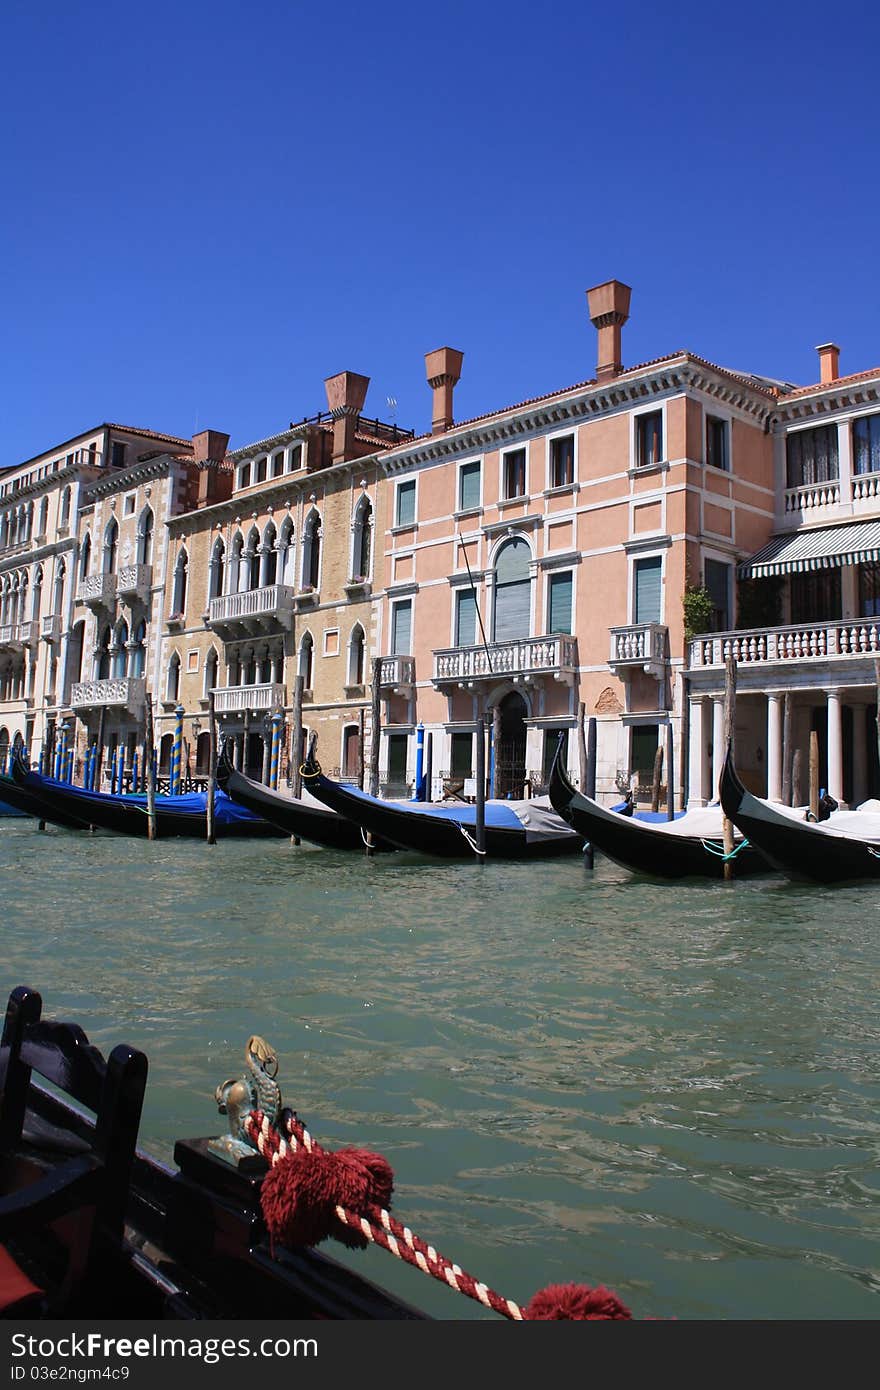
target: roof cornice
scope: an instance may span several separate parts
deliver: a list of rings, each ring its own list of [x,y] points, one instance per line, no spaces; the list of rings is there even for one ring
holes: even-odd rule
[[[347,475],[377,464],[379,460],[374,454],[330,466],[311,473],[289,474],[276,479],[266,480],[258,489],[237,495],[207,507],[194,509],[171,518],[166,523],[171,529],[189,524],[190,528],[201,518],[208,518],[212,523],[249,514],[270,502],[273,506],[277,505],[276,499],[281,498],[283,507],[288,500],[299,500],[310,493],[319,491],[316,485],[322,479],[342,480]]]
[[[86,491],[88,498],[101,497],[125,490],[141,482],[160,476],[175,466],[185,469],[192,460],[177,460],[166,454],[124,470],[118,470],[110,475],[99,479],[87,487]]]
[[[846,383],[838,381],[817,388],[809,394],[801,394],[794,398],[783,398],[778,404],[774,413],[779,423],[784,424],[812,417],[818,417],[842,411],[875,406],[880,398],[880,375]]]

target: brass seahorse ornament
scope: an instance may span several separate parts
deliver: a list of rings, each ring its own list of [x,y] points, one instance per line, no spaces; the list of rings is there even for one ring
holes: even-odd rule
[[[217,1155],[239,1167],[244,1158],[253,1158],[255,1150],[244,1129],[244,1122],[250,1110],[261,1110],[273,1124],[278,1120],[282,1105],[280,1088],[277,1083],[278,1058],[273,1048],[260,1035],[251,1035],[245,1048],[246,1075],[223,1082],[214,1090],[219,1112],[228,1116],[229,1132],[209,1141],[209,1148]]]

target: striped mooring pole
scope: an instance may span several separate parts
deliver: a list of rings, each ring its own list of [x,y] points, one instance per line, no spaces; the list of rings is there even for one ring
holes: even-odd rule
[[[74,740],[71,740],[67,748],[66,763],[64,774],[64,780],[68,783],[72,783],[75,757],[75,745]]]
[[[282,714],[276,710],[272,717],[270,777],[269,786],[277,791],[279,778],[279,769],[281,738],[283,718]]]
[[[416,761],[414,786],[411,798],[414,802],[422,800],[422,784],[424,773],[424,726],[420,721],[416,730]]]
[[[68,730],[67,721],[62,721],[55,762],[54,777],[56,781],[62,780],[65,773]]]
[[[182,704],[178,704],[175,710],[175,722],[174,738],[171,757],[170,776],[170,794],[176,796],[181,794],[182,753],[183,737],[183,720],[185,711]]]

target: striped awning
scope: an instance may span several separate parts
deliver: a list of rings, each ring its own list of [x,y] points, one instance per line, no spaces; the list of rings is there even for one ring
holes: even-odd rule
[[[741,579],[759,578],[798,572],[841,567],[847,565],[880,561],[880,520],[875,520],[814,529],[776,536],[747,561],[738,566],[738,574]]]

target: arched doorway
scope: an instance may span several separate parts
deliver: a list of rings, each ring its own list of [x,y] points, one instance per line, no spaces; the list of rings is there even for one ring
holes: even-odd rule
[[[498,747],[495,752],[498,793],[500,797],[521,798],[526,775],[526,726],[527,706],[522,696],[514,691],[506,695],[500,702],[500,734]]]

